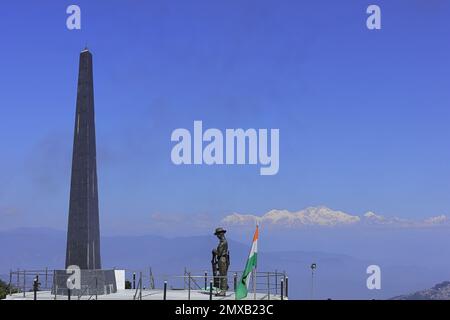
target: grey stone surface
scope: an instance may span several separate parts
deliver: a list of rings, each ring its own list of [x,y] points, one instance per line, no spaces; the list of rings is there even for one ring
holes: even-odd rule
[[[71,289],[71,295],[76,296],[82,296],[89,295],[87,296],[98,294],[98,295],[109,294],[117,292],[117,288],[116,283],[114,270],[80,270],[80,289]],[[67,281],[70,275],[66,273],[66,270],[55,270],[55,282],[52,288],[52,294],[60,295],[68,295]]]
[[[66,258],[66,268],[71,265],[75,265],[82,269],[101,269],[100,242],[98,195],[97,184],[96,147],[94,103],[93,74],[92,54],[86,49],[80,53],[77,97],[73,149],[70,195]]]

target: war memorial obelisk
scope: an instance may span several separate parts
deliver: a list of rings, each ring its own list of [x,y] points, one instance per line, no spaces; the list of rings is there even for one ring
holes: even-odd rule
[[[86,48],[80,53],[74,134],[70,193],[66,256],[65,267],[73,270],[74,266],[80,270],[80,278],[79,288],[71,289],[73,294],[100,294],[116,292],[116,283],[114,270],[101,270],[99,211],[96,154],[95,120],[94,103],[93,72],[93,61],[91,52]],[[67,278],[68,274],[67,270],[58,270],[56,282],[58,294],[68,294]]]
[[[96,155],[96,146],[94,104],[93,73],[92,54],[86,49],[80,53],[79,66],[77,99],[73,146],[71,181],[66,256],[66,267],[76,265],[81,269],[101,269],[99,216],[97,174]]]

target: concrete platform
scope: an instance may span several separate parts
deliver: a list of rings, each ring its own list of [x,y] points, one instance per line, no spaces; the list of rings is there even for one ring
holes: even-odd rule
[[[133,300],[136,292],[135,290],[120,290],[114,293],[103,295],[98,295],[98,300]],[[146,289],[142,291],[142,300],[163,300],[163,290],[159,289],[150,290]],[[167,300],[188,300],[189,293],[188,290],[167,290]],[[55,296],[49,291],[39,291],[37,294],[37,300],[67,300],[67,296],[59,295]],[[209,292],[201,290],[190,290],[190,300],[209,300]],[[6,300],[33,300],[33,292],[26,292],[24,297],[23,293],[17,293],[6,297]],[[234,292],[230,292],[224,297],[213,296],[213,300],[235,300]],[[268,293],[256,293],[256,300],[269,300]],[[95,294],[94,296],[82,296],[79,300],[96,300]],[[254,300],[254,293],[249,293],[248,297],[244,300]],[[270,300],[280,300],[280,296],[271,295],[270,296]],[[78,300],[78,297],[72,295],[72,300]],[[135,297],[139,300],[139,292]]]

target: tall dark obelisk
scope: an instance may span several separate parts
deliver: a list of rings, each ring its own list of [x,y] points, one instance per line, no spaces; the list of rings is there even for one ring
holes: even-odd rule
[[[80,53],[77,95],[72,164],[70,196],[67,241],[66,258],[66,268],[71,265],[75,265],[82,269],[101,269],[99,217],[97,177],[96,154],[95,118],[94,111],[93,66],[92,55],[87,48]]]

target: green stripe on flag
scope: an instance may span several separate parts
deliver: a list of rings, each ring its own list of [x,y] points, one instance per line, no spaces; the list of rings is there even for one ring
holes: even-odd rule
[[[237,300],[247,297],[248,292],[249,276],[257,264],[257,254],[255,251],[252,256],[248,258],[245,269],[241,278],[237,286],[235,295]]]

